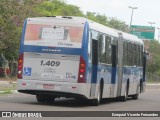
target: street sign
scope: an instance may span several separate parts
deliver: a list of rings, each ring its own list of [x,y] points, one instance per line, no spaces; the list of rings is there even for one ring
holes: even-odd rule
[[[139,38],[144,39],[148,39],[153,40],[154,39],[155,31],[155,27],[149,26],[143,26],[135,25],[131,25],[131,29],[130,33],[137,36]]]

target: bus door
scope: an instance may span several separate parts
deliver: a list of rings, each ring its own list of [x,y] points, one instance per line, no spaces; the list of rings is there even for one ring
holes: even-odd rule
[[[120,32],[119,34],[118,43],[118,80],[117,85],[118,83],[117,88],[117,97],[120,97],[121,96],[122,86],[123,72],[123,36]]]
[[[93,98],[95,97],[96,87],[97,79],[98,63],[98,38],[97,40],[98,36],[98,32],[94,31],[90,31],[89,38],[89,47],[90,45],[89,49],[90,48],[89,52],[91,53],[89,53],[90,59],[89,57],[90,61],[89,59],[91,65],[90,68],[91,86],[90,97]]]
[[[145,86],[146,78],[145,74],[146,76],[146,64],[147,60],[149,57],[149,53],[145,52],[143,52],[143,56],[142,60],[143,66],[143,82],[142,80],[140,84],[141,86],[140,93],[145,91]]]

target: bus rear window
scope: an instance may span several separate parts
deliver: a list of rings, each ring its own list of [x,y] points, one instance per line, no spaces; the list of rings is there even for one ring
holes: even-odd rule
[[[27,45],[32,45],[45,46],[62,47],[66,47],[81,48],[82,43],[83,29],[82,27],[63,26],[44,25],[38,24],[37,24],[28,24],[26,28],[25,36],[24,40],[24,44]]]

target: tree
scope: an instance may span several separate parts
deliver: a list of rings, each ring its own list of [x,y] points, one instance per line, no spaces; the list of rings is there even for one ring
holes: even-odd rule
[[[129,32],[129,26],[123,21],[121,21],[116,18],[113,17],[109,19],[108,24],[109,27],[120,30],[124,32]]]
[[[120,30],[124,32],[128,32],[129,31],[129,27],[125,22],[121,21],[116,18],[112,17],[112,18],[105,17],[107,16],[103,14],[104,15],[102,15],[98,13],[99,14],[92,12],[87,12],[85,16],[87,18],[94,21],[104,25],[115,29]]]
[[[45,0],[40,0],[36,1],[32,0],[1,0],[0,5],[0,42],[0,53],[3,53],[6,58],[6,59],[10,61],[15,60],[18,58],[19,44],[22,28],[24,20],[28,17],[36,16],[40,16],[40,14],[36,10],[36,6]]]
[[[160,52],[159,47],[160,49],[160,43],[159,42],[155,40],[147,41],[145,40],[144,42],[148,52],[149,52],[150,56],[150,57],[147,64],[147,72],[154,73],[156,73],[160,75]]]
[[[98,14],[100,13],[96,14],[95,12],[87,12],[85,16],[87,18],[93,21],[97,22],[106,26],[107,26],[107,17],[104,15]]]
[[[83,16],[83,12],[79,9],[79,7],[72,5],[67,4],[62,0],[49,0],[51,1],[46,1],[41,4],[37,7],[37,10],[44,16],[59,16],[57,15],[62,16]]]

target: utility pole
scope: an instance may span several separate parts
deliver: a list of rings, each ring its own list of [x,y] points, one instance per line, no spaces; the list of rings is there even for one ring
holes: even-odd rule
[[[160,34],[160,28],[158,27],[157,26],[158,32],[158,42],[160,42],[159,40]]]
[[[130,29],[131,28],[133,16],[133,11],[134,9],[138,9],[138,7],[132,7],[130,6],[128,7],[132,9],[131,16],[130,25]]]

